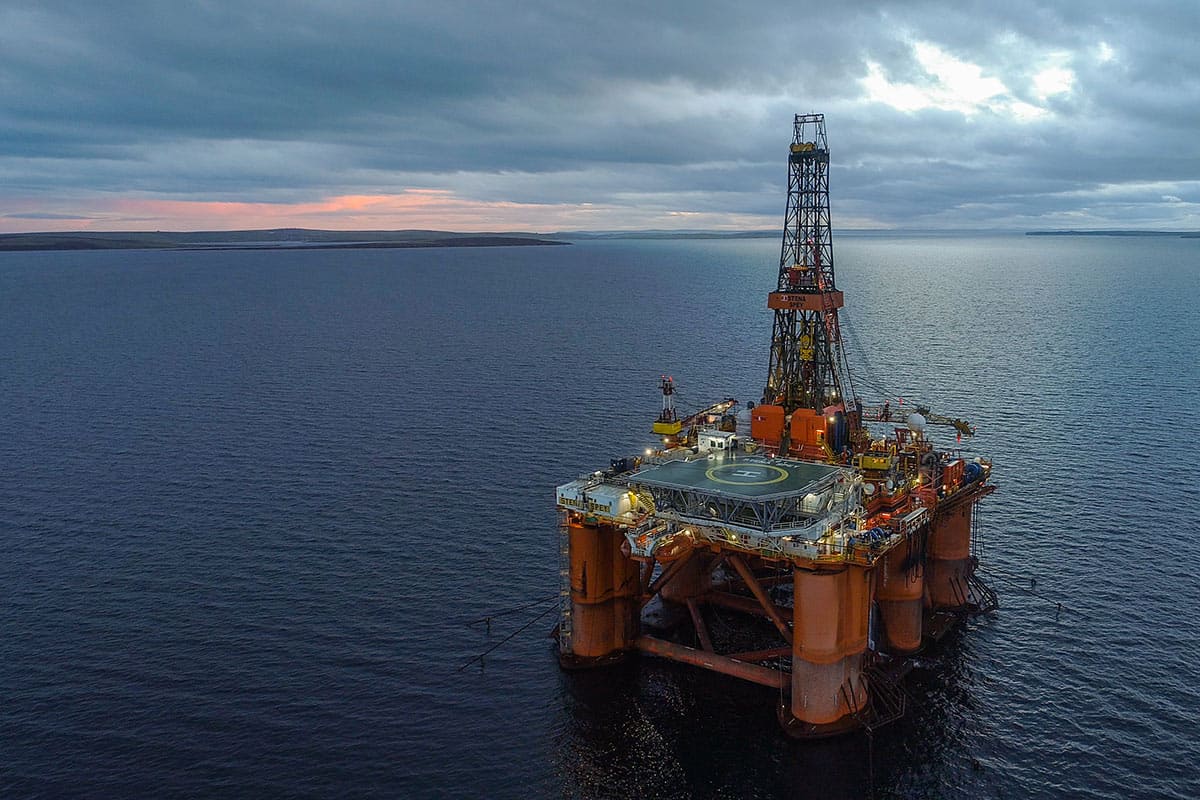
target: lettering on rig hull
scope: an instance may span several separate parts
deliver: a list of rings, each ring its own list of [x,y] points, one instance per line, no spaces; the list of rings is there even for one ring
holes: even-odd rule
[[[844,306],[844,294],[840,291],[830,291],[826,292],[771,292],[768,297],[768,309],[788,309],[808,311],[820,311],[825,310],[827,301],[829,308],[840,308]]]
[[[593,513],[611,513],[611,503],[602,504],[595,501],[569,497],[560,494],[558,498],[559,505],[577,509],[578,510]]]

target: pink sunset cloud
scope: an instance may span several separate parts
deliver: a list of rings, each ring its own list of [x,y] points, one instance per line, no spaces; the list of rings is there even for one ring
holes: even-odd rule
[[[411,189],[395,194],[344,194],[307,202],[279,203],[175,200],[144,198],[92,198],[77,203],[13,202],[0,218],[0,232],[96,230],[225,230],[286,228],[290,227],[341,230],[374,230],[428,229],[470,232],[495,231],[522,231],[549,232],[554,230],[700,227],[726,229],[762,226],[761,218],[663,210],[658,212],[607,205],[581,204],[546,204],[472,200],[443,189]]]

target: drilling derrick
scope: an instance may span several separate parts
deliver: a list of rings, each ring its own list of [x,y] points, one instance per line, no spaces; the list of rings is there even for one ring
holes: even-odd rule
[[[768,377],[759,413],[754,416],[763,439],[778,446],[778,452],[824,459],[841,452],[854,438],[861,424],[855,395],[850,382],[838,320],[838,308],[843,307],[843,293],[836,289],[830,221],[829,190],[829,155],[823,114],[796,115],[789,157],[789,186],[777,287],[768,297],[768,307],[775,311]]]

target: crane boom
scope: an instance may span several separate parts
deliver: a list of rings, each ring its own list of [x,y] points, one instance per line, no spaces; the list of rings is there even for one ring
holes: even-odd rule
[[[918,405],[911,407],[912,411],[922,416],[928,424],[941,425],[952,427],[962,436],[974,436],[975,428],[966,420],[933,413],[927,407]],[[890,404],[886,403],[882,405],[862,406],[862,420],[866,422],[898,422],[903,423],[907,418],[906,408],[901,407],[891,408]]]

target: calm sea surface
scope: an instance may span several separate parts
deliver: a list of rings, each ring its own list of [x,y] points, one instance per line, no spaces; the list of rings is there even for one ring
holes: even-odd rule
[[[647,445],[662,372],[675,376],[683,409],[728,395],[756,401],[764,381],[771,324],[764,297],[776,278],[778,241],[581,242],[571,247],[281,252],[0,253],[0,797],[31,797],[882,797],[1200,797],[1200,484],[1195,473],[1200,443],[1200,240],[1089,238],[897,238],[840,236],[834,250],[859,393],[877,400],[871,385],[979,425],[967,452],[993,456],[1000,490],[981,507],[986,570],[1004,605],[921,659],[909,685],[916,709],[878,734],[803,745],[779,734],[772,691],[649,660],[581,675],[558,671],[543,605],[495,619],[490,632],[472,619],[554,596],[558,576],[553,486]],[[533,623],[477,665],[459,667],[529,622]]]

